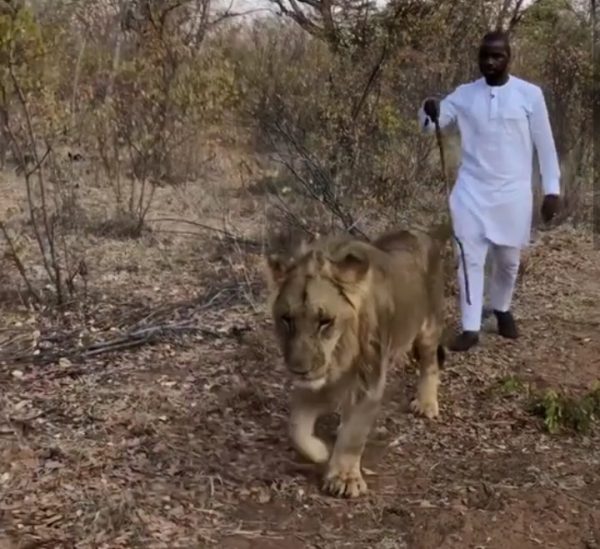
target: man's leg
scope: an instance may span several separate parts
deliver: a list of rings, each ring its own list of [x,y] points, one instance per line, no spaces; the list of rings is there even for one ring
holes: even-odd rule
[[[490,298],[491,304],[498,321],[498,329],[501,336],[513,339],[518,338],[518,331],[513,317],[510,308],[517,278],[520,259],[520,249],[511,247],[494,245],[491,250],[492,258],[492,271],[490,283]]]
[[[448,347],[454,351],[466,351],[478,342],[481,323],[484,286],[484,268],[489,242],[482,237],[477,236],[466,239],[461,237],[462,250],[465,254],[462,258],[461,247],[455,242],[456,253],[458,260],[458,267],[457,271],[460,299],[462,331]],[[466,266],[467,278],[466,282],[463,261]],[[468,297],[466,284],[468,281]],[[469,297],[470,304],[466,298]]]

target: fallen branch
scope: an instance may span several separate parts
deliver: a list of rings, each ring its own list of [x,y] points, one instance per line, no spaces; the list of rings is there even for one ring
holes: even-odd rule
[[[183,323],[172,325],[159,325],[127,333],[123,336],[106,341],[94,343],[88,346],[79,356],[85,358],[108,352],[127,349],[156,341],[162,336],[177,334],[185,332],[195,332],[217,338],[221,335],[212,330],[191,325],[190,323]]]
[[[230,305],[240,291],[239,284],[232,284],[219,288],[213,288],[198,298],[165,304],[148,311],[140,312],[133,317],[129,316],[125,319],[105,319],[105,330],[119,326],[123,326],[120,335],[104,340],[91,342],[83,346],[78,343],[81,336],[81,328],[66,332],[54,332],[43,335],[38,334],[33,341],[30,333],[25,334],[23,330],[6,330],[0,349],[0,362],[5,365],[26,363],[43,365],[58,361],[62,358],[74,361],[84,361],[102,354],[121,351],[155,343],[183,333],[192,333],[201,334],[211,338],[236,338],[248,328],[233,325],[228,331],[217,331],[201,325],[198,317],[203,311]],[[50,348],[45,350],[40,349],[40,342],[51,343]],[[120,303],[114,306],[118,309],[123,308],[124,304]],[[256,290],[260,285],[256,283]]]
[[[146,219],[147,223],[158,222],[181,223],[193,226],[209,232],[213,232],[221,235],[226,239],[233,242],[240,243],[250,246],[259,248],[261,247],[260,243],[254,240],[250,240],[235,234],[229,231],[210,226],[197,221],[167,217],[160,217],[158,218]]]
[[[190,322],[175,324],[162,324],[128,332],[121,336],[109,340],[96,342],[79,349],[63,349],[46,353],[35,354],[31,353],[23,354],[11,358],[0,356],[0,359],[6,362],[18,363],[27,362],[38,364],[47,364],[59,361],[60,359],[77,360],[83,360],[103,354],[127,350],[146,345],[154,344],[169,337],[187,332],[201,334],[215,339],[226,337],[237,337],[241,329],[233,327],[229,332],[220,333],[205,327],[197,326]]]

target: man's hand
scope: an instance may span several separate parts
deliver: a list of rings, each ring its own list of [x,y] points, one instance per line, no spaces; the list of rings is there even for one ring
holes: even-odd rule
[[[559,210],[560,202],[560,197],[557,195],[549,194],[544,197],[543,203],[541,209],[541,214],[544,222],[547,223],[551,221]]]
[[[427,98],[423,106],[425,114],[435,121],[439,118],[439,101],[434,98]]]

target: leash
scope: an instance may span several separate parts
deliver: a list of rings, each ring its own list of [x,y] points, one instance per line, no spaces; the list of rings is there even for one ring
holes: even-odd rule
[[[435,132],[440,154],[443,181],[446,194],[446,199],[449,204],[450,197],[450,188],[447,175],[444,150],[443,139],[439,123],[439,119],[437,115],[433,119],[435,127]],[[471,305],[469,283],[466,265],[465,255],[463,245],[459,238],[453,233],[453,237],[459,247],[465,282],[466,300],[468,305]],[[451,223],[451,219],[449,219],[450,225]]]

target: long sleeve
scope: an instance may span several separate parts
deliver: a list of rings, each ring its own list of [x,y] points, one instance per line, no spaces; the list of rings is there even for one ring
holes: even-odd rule
[[[454,102],[455,91],[440,101],[439,125],[441,130],[447,130],[453,127],[456,122],[457,114]],[[423,102],[418,110],[418,116],[419,126],[422,132],[427,133],[431,133],[435,131],[435,125],[432,119],[425,113],[424,108],[425,100]]]
[[[533,107],[530,119],[530,123],[532,139],[537,151],[543,189],[545,194],[560,194],[560,167],[545,99],[542,90],[538,88]]]

